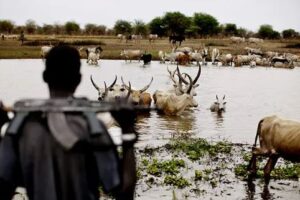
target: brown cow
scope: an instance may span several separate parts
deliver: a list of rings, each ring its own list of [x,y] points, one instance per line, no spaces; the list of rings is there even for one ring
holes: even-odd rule
[[[259,122],[256,136],[255,141],[252,152],[252,157],[249,163],[248,170],[251,174],[249,176],[250,180],[255,176],[256,172],[256,156],[265,156],[270,158],[264,168],[264,172],[265,184],[268,185],[270,180],[270,174],[274,167],[279,157],[282,157],[293,162],[300,162],[300,122],[290,120],[282,119],[276,116],[269,116],[264,118]],[[260,141],[260,146],[258,149],[256,146],[257,141],[258,137]]]

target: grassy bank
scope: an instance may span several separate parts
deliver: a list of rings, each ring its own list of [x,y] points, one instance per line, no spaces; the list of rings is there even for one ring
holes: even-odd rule
[[[66,44],[78,47],[92,46],[101,45],[104,51],[101,56],[102,59],[122,59],[119,52],[123,49],[141,49],[151,53],[155,59],[159,59],[157,54],[159,50],[170,52],[172,48],[167,38],[158,39],[153,44],[149,44],[149,40],[144,39],[139,42],[135,42],[129,41],[127,44],[125,41],[121,41],[113,36],[67,36],[63,35],[52,37],[53,36],[37,35],[26,35],[26,40],[22,46],[18,40],[0,40],[0,59],[30,58],[40,58],[40,47],[43,45],[54,44],[52,45],[62,44]],[[300,55],[300,40],[267,40],[262,44],[257,45],[244,43],[242,44],[234,44],[228,39],[220,39],[212,38],[210,39],[188,39],[183,42],[182,46],[187,46],[195,48],[199,48],[203,45],[209,46],[211,48],[217,47],[224,53],[241,54],[245,54],[244,47],[249,46],[256,48],[260,48],[264,51],[269,51],[288,52]]]
[[[172,197],[177,196],[177,199],[197,199],[201,198],[210,199],[216,199],[228,197],[232,199],[241,199],[249,188],[247,188],[247,170],[246,170],[251,154],[251,145],[234,144],[225,141],[219,142],[210,142],[204,139],[199,138],[195,139],[180,138],[171,140],[168,144],[157,148],[148,148],[140,149],[138,153],[138,179],[137,194],[143,196],[152,195],[154,191],[161,192],[161,198],[165,195]],[[291,163],[287,161],[280,159],[271,175],[271,192],[279,192],[274,189],[286,184],[288,188],[292,180],[297,180],[300,176],[300,165]],[[266,159],[259,159],[259,167],[257,179],[259,186],[263,188],[263,167],[266,163]],[[246,187],[241,190],[236,188],[242,187]],[[287,188],[281,188],[283,192]]]

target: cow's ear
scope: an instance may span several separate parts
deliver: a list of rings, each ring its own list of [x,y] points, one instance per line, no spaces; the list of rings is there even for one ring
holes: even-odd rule
[[[227,102],[223,102],[224,106]]]
[[[195,88],[199,86],[199,85],[200,84],[196,84],[192,86]]]

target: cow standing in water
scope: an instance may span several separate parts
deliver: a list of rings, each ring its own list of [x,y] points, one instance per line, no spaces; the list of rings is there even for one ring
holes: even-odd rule
[[[212,112],[216,112],[220,114],[220,113],[225,112],[226,106],[225,95],[224,95],[222,99],[219,99],[217,95],[216,96],[216,101],[211,105],[210,109]]]

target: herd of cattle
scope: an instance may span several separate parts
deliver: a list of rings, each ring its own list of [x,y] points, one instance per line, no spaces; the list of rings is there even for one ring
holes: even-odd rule
[[[198,106],[198,104],[194,97],[197,95],[196,89],[199,85],[197,83],[201,74],[201,64],[205,66],[210,59],[213,65],[233,66],[238,67],[244,65],[249,65],[253,67],[257,65],[262,66],[269,66],[287,68],[293,68],[299,61],[299,56],[291,53],[283,53],[267,51],[265,52],[258,48],[254,48],[246,47],[243,55],[224,54],[217,48],[210,49],[204,46],[196,50],[191,47],[174,47],[171,52],[158,51],[158,55],[161,63],[169,62],[177,64],[177,68],[172,71],[167,68],[170,80],[170,88],[165,90],[156,90],[152,95],[147,91],[153,81],[153,76],[147,85],[140,89],[135,89],[130,82],[126,83],[121,76],[121,84],[117,83],[118,78],[116,75],[113,82],[108,85],[104,81],[104,87],[100,87],[93,79],[92,74],[90,77],[91,83],[97,91],[99,101],[116,101],[120,99],[125,99],[132,104],[150,108],[153,102],[155,108],[161,113],[167,115],[179,115]],[[249,181],[255,176],[257,170],[256,161],[258,156],[264,156],[270,158],[265,166],[264,171],[265,183],[269,185],[270,175],[279,157],[282,157],[293,162],[300,162],[300,123],[295,121],[283,119],[276,116],[269,116],[260,120],[258,126],[252,153],[252,157],[248,165]],[[86,63],[97,65],[103,50],[100,46],[90,48],[82,47],[78,49],[81,55],[86,54],[87,59]],[[121,51],[121,55],[125,60],[142,59],[147,62],[151,62],[151,57],[142,50],[134,50],[128,49]],[[216,95],[216,101],[210,106],[210,110],[219,114],[225,111],[226,102],[225,95],[221,98]],[[193,78],[188,73],[181,73],[178,64],[183,65],[188,65],[194,63],[198,66],[197,75]],[[263,42],[263,39],[253,38],[248,39],[237,37],[231,37],[232,43],[241,43],[246,42],[258,44]],[[102,112],[101,117],[108,128],[115,123],[112,117]],[[133,35],[127,38],[123,35],[118,35],[119,40],[137,40],[141,39],[141,35]],[[41,56],[44,57],[50,50],[53,46],[43,46],[41,49]],[[153,42],[159,37],[154,34],[149,36],[149,42]],[[177,42],[177,38],[169,38],[171,43]],[[260,148],[256,147],[258,138],[260,142]],[[179,38],[182,42],[185,38]]]
[[[181,65],[199,64],[206,65],[207,61],[211,61],[212,65],[231,66],[239,67],[245,65],[253,67],[258,66],[281,68],[293,68],[299,64],[300,60],[299,56],[291,53],[283,53],[268,51],[263,52],[260,48],[245,47],[243,53],[243,54],[234,55],[230,53],[221,52],[221,50],[217,48],[206,47],[202,45],[198,48],[188,47],[189,46],[181,47],[180,45],[182,41],[185,40],[184,36],[169,36],[169,43],[175,44],[170,52],[165,52],[161,50],[156,51],[161,63],[165,63],[168,62],[172,64],[175,63]],[[138,61],[143,60],[145,64],[149,63],[152,59],[152,55],[141,49],[122,49],[119,55],[127,61],[138,60]],[[82,56],[87,58],[87,63],[94,65],[97,65],[103,50],[100,46],[98,47],[81,47],[78,49]],[[265,42],[261,39],[257,38],[250,38],[246,39],[241,37],[230,37],[232,43],[241,43],[245,42],[258,44]],[[131,40],[138,41],[142,39],[142,35],[124,35],[120,34],[116,36],[121,40]],[[51,46],[43,46],[41,49],[41,55],[43,58],[51,48]],[[150,43],[158,39],[158,34],[150,34],[148,37]],[[176,45],[177,40],[180,44]]]

